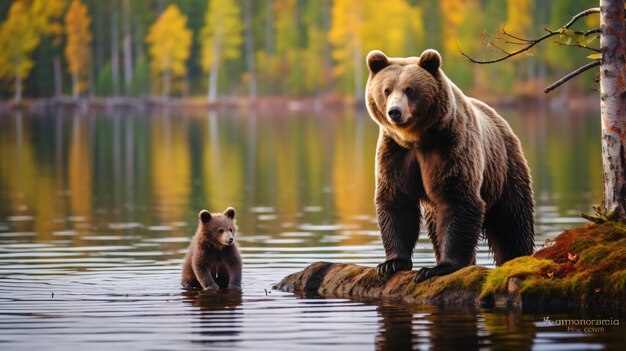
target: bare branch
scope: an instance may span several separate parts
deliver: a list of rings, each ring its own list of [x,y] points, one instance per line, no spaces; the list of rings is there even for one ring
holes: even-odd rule
[[[600,65],[602,61],[600,60],[595,60],[587,64],[568,74],[549,86],[544,90],[544,93],[548,93],[553,90],[557,88],[564,83],[571,79],[588,70],[592,68]]]
[[[599,13],[601,8],[597,7],[595,8],[590,8],[581,12],[573,17],[572,18],[567,24],[563,26],[564,29],[568,29],[571,26],[579,19],[590,14],[595,13]]]
[[[577,20],[590,14],[596,13],[600,13],[600,8],[591,8],[578,13],[577,15],[573,16],[571,20],[557,31],[552,31],[545,27],[547,33],[537,39],[529,40],[513,36],[503,31],[504,34],[514,39],[527,42],[528,44],[520,49],[509,53],[497,59],[491,60],[478,60],[474,59],[461,50],[459,49],[460,53],[470,61],[470,62],[478,64],[489,64],[503,61],[511,57],[527,51],[539,43],[553,36],[562,34],[563,30],[567,29],[573,25]]]

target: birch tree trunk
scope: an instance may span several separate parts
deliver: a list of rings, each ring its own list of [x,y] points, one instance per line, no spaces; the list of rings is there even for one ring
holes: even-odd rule
[[[602,150],[604,185],[604,207],[609,217],[619,220],[626,220],[626,158],[625,154],[626,136],[626,102],[625,47],[624,0],[600,0],[601,32],[600,44],[602,56],[600,87],[601,99],[602,139]]]
[[[55,54],[53,62],[54,80],[55,93],[55,97],[59,98],[62,94],[62,74],[61,59],[59,55]]]
[[[360,41],[356,40],[356,42],[353,50],[354,68],[354,90],[355,88],[354,96],[357,101],[363,101],[365,97],[364,93],[363,78],[363,58],[362,47]]]
[[[125,94],[129,96],[131,92],[131,88],[133,77],[133,68],[132,45],[131,29],[130,27],[131,23],[130,10],[130,4],[129,0],[123,0],[124,22],[124,37],[123,41],[124,51],[124,70],[125,90]]]
[[[247,66],[249,77],[248,99],[255,100],[257,95],[256,71],[254,53],[252,31],[251,7],[252,5],[250,0],[244,0],[244,12],[245,34],[245,42],[246,56]]]
[[[221,50],[222,31],[218,28],[220,28],[219,22],[216,27],[216,31],[214,40],[213,53],[213,58],[209,74],[208,91],[208,103],[215,103],[217,99],[218,79]]]
[[[164,100],[168,100],[169,96],[170,84],[170,78],[171,80],[170,73],[170,69],[168,68],[163,71],[163,75],[162,80],[163,80],[162,84],[162,97]]]
[[[73,93],[72,95],[74,99],[77,99],[79,97],[79,93],[78,84],[79,84],[78,79],[78,73],[74,72],[72,75],[73,91],[72,89]]]
[[[117,14],[114,1],[111,2],[112,9],[111,38],[111,61],[112,83],[112,96],[118,96],[120,92],[119,87],[119,55],[118,32],[117,28],[118,24]]]
[[[15,93],[14,98],[17,103],[21,102],[22,98],[22,79],[20,75],[16,73],[15,78]]]

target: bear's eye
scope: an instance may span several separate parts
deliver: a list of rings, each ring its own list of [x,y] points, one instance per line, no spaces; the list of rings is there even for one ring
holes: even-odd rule
[[[224,233],[224,229],[221,228],[217,231],[221,234]]]
[[[411,88],[409,87],[405,89],[405,94],[409,95],[413,94],[414,90]]]
[[[384,91],[385,96],[389,96],[391,92],[391,89],[387,88],[385,88]]]

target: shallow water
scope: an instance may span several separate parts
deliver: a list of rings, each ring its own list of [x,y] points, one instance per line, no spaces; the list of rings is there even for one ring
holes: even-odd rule
[[[149,113],[54,113],[46,115],[13,114],[0,117],[0,349],[122,349],[126,350],[217,349],[354,349],[536,349],[557,350],[621,348],[626,342],[625,326],[608,326],[601,330],[574,331],[545,323],[544,319],[601,318],[624,319],[624,316],[591,316],[571,314],[523,314],[493,310],[467,310],[446,306],[410,306],[388,301],[361,301],[296,297],[270,288],[283,277],[319,260],[374,266],[384,259],[373,203],[373,158],[378,129],[363,112],[303,113],[299,112],[205,113],[179,113],[161,111]],[[591,206],[599,203],[602,189],[598,112],[502,111],[520,138],[532,170],[537,208],[537,246],[566,228],[584,223],[577,213],[592,212]],[[243,294],[205,294],[179,288],[180,265],[201,208],[220,212],[228,206],[236,207],[240,232],[237,238],[244,259]],[[434,254],[423,234],[414,253],[415,266],[434,264]],[[477,256],[479,265],[493,265],[483,242]]]

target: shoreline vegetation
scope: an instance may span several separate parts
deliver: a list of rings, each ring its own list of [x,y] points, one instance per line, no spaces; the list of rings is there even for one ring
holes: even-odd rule
[[[262,97],[251,99],[239,97],[223,97],[211,103],[204,97],[173,97],[169,98],[155,97],[96,97],[76,98],[64,96],[60,97],[39,98],[25,99],[19,102],[12,100],[0,100],[0,113],[7,113],[13,111],[43,112],[58,109],[73,111],[108,110],[131,110],[142,111],[154,109],[193,110],[206,110],[227,108],[293,111],[312,111],[354,109],[365,109],[365,103],[362,99],[348,98],[333,94],[317,97],[300,97],[296,98],[280,96]],[[548,97],[538,96],[512,96],[508,97],[482,96],[481,100],[496,108],[522,108],[526,109],[547,107],[551,108],[568,109],[599,110],[599,103],[597,97],[593,95],[571,97],[563,96]]]

